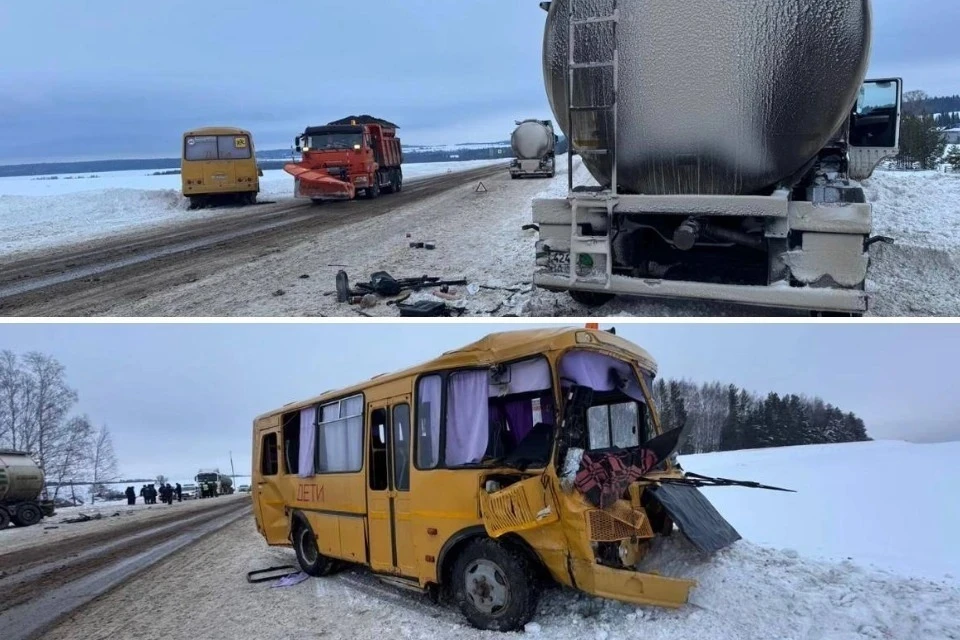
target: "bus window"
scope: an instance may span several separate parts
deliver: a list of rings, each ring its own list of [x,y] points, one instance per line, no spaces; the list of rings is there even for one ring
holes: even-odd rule
[[[440,375],[431,375],[421,378],[418,385],[417,404],[417,419],[418,423],[416,452],[417,458],[417,469],[435,469],[439,461],[440,427],[442,380]]]
[[[370,458],[369,485],[371,490],[380,491],[388,489],[388,455],[387,432],[387,409],[376,409],[371,413]]]
[[[593,406],[588,411],[589,449],[595,450],[613,447],[626,448],[635,447],[640,444],[640,415],[641,407],[634,401]]]
[[[288,475],[297,475],[299,472],[299,461],[301,411],[284,414],[282,421],[282,430],[284,458],[284,472]]]
[[[218,156],[220,160],[231,160],[248,159],[252,156],[248,137],[245,135],[222,135],[217,137]]]
[[[218,156],[218,142],[216,136],[196,136],[192,137],[188,137],[185,142],[184,158],[189,161],[194,161],[217,160]]]
[[[273,476],[277,475],[279,467],[278,460],[277,433],[269,433],[262,436],[261,447],[261,474],[265,476]]]
[[[409,491],[410,440],[409,404],[401,404],[393,408],[393,425],[394,477],[394,486],[397,491]]]
[[[320,418],[317,430],[317,473],[351,473],[360,471],[363,465],[363,396],[357,395],[349,398],[324,405],[320,409]]]

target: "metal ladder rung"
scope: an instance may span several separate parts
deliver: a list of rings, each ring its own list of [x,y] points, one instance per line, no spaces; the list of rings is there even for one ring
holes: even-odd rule
[[[599,111],[612,110],[614,105],[610,104],[606,104],[602,105],[591,105],[571,106],[570,110],[574,112],[584,112]]]
[[[604,62],[592,62],[574,63],[568,66],[572,69],[582,69],[603,68],[614,67],[614,61],[606,61]]]
[[[603,23],[617,22],[619,19],[618,11],[614,13],[609,15],[584,18],[572,20],[571,23],[574,26]]]

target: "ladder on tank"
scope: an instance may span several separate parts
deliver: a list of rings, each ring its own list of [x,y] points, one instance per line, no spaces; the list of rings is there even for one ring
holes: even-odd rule
[[[612,274],[613,258],[611,232],[613,212],[617,204],[618,188],[617,127],[617,105],[619,89],[619,59],[618,38],[619,8],[617,0],[600,3],[589,0],[568,0],[568,50],[567,77],[568,167],[568,190],[571,214],[570,274],[571,284],[587,281],[596,282],[596,277],[586,278],[579,276],[578,269],[581,255],[602,255],[605,259],[605,275],[602,283],[609,288]],[[581,199],[574,191],[573,178],[573,160],[574,150],[583,157],[591,155],[610,157],[611,183],[608,193],[594,193],[588,198]],[[608,102],[601,99],[601,104],[576,104],[576,73],[580,70],[610,69],[612,73],[612,91]],[[611,24],[612,40],[609,44],[610,59],[602,60],[577,60],[578,35],[582,29]],[[574,148],[578,139],[576,114],[589,113],[602,114],[609,113],[607,147]],[[581,234],[578,212],[580,208],[605,210],[607,220],[605,236],[586,236]],[[610,12],[601,14],[591,13],[590,8],[595,12],[601,11],[603,3]]]

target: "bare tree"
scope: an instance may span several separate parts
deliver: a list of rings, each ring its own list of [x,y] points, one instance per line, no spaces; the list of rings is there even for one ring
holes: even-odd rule
[[[52,357],[38,352],[31,352],[24,355],[23,362],[26,373],[30,380],[32,391],[24,444],[27,450],[35,454],[42,468],[46,469],[52,461],[52,453],[62,441],[70,437],[70,430],[66,419],[71,409],[77,401],[77,393],[67,385],[64,366]]]
[[[169,478],[162,474],[158,474],[156,477],[156,481],[158,485],[164,485],[167,481],[168,483]]]
[[[90,471],[94,488],[116,479],[117,473],[117,462],[108,428],[104,425],[94,433],[89,461],[90,465]],[[96,496],[95,491],[91,488],[91,503],[95,502]]]
[[[89,458],[92,447],[94,429],[88,417],[84,415],[71,418],[67,423],[66,437],[54,444],[52,455],[53,462],[48,465],[47,474],[48,481],[55,483],[54,498],[58,496],[63,483],[80,477],[88,466]]]
[[[21,368],[18,356],[11,351],[5,350],[0,353],[0,446],[16,449],[23,448],[23,440],[26,429],[25,424],[28,416],[30,396],[29,382],[24,372]]]

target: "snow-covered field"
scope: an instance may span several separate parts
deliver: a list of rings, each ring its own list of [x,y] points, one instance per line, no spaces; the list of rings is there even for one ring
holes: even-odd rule
[[[372,588],[364,572],[311,580],[286,589],[245,583],[244,572],[294,562],[292,551],[267,548],[250,520],[242,521],[188,549],[92,604],[46,636],[73,640],[132,636],[176,638],[221,637],[256,637],[265,640],[314,637],[366,639],[498,639],[528,636],[553,640],[692,640],[955,640],[960,638],[960,549],[960,503],[952,497],[960,478],[960,443],[917,445],[896,441],[735,452],[684,457],[681,462],[690,471],[784,485],[799,492],[791,494],[736,488],[709,489],[709,498],[745,538],[710,558],[701,556],[678,534],[658,547],[650,560],[667,575],[683,575],[699,581],[688,605],[676,610],[632,606],[561,589],[548,590],[525,634],[482,633],[466,625],[457,611],[436,607],[414,595],[386,587]],[[175,606],[181,616],[156,615]],[[214,591],[230,594],[214,600],[206,596]]]
[[[235,209],[221,208],[188,211],[188,201],[180,193],[181,177],[177,175],[153,175],[150,170],[109,172],[97,174],[69,174],[54,176],[0,178],[0,255],[72,243],[110,235],[117,232],[234,213]],[[505,160],[408,164],[403,167],[405,181],[411,181],[434,175],[471,169],[504,161]],[[265,171],[261,181],[260,201],[279,201],[293,198],[293,177],[281,170]]]

